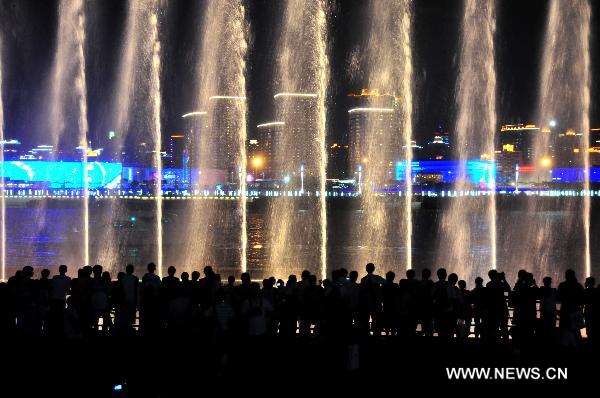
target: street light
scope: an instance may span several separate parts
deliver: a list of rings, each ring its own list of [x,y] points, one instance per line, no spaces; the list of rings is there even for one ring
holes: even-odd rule
[[[263,158],[259,157],[253,157],[251,162],[254,169],[254,175],[256,176],[258,175],[257,170],[262,167],[263,163],[264,163]]]
[[[550,169],[550,168],[552,165],[552,161],[550,157],[546,156],[547,157],[543,157],[540,161],[540,166],[544,169]],[[538,173],[538,182],[539,184],[539,179],[540,173]]]

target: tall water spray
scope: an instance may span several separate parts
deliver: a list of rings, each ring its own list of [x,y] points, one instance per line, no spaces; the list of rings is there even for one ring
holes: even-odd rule
[[[50,93],[50,111],[48,117],[48,124],[50,131],[50,138],[56,154],[62,147],[71,148],[76,145],[82,154],[82,184],[83,188],[82,197],[82,223],[81,227],[83,263],[89,265],[89,196],[87,171],[88,133],[86,71],[85,60],[85,13],[83,0],[62,1],[59,6],[59,16],[55,57],[54,61]],[[68,122],[71,110],[76,110],[77,117],[76,126],[77,133],[73,135]],[[74,86],[75,90],[70,89]]]
[[[184,115],[194,127],[188,130],[192,149],[189,163],[199,170],[199,177],[193,179],[199,194],[214,195],[215,183],[237,187],[239,199],[236,203],[234,212],[223,211],[223,207],[230,207],[230,202],[210,200],[192,201],[188,207],[190,219],[186,230],[185,245],[180,262],[189,268],[197,266],[201,260],[205,265],[230,266],[239,261],[239,271],[246,272],[247,243],[246,142],[247,136],[246,115],[247,111],[246,90],[246,61],[248,42],[248,30],[245,7],[242,0],[207,1],[204,13],[198,55],[196,111]],[[240,237],[232,243],[227,237],[228,231]],[[236,255],[231,254],[239,249]]]
[[[129,128],[134,121],[134,103],[136,92],[136,81],[142,78],[143,69],[139,60],[143,58],[142,48],[144,40],[148,40],[148,14],[152,4],[147,1],[130,0],[127,5],[126,21],[120,54],[117,79],[111,100],[113,105],[111,111],[111,128],[114,134],[109,145],[105,150],[114,158],[122,161],[121,157],[127,141]],[[102,219],[106,220],[103,226],[97,226],[96,229],[101,245],[97,248],[94,259],[108,269],[115,266],[125,254],[121,249],[124,237],[115,235],[114,224],[124,217],[127,210],[122,201],[116,200],[110,202]]]
[[[496,269],[496,216],[494,166],[495,155],[494,140],[497,120],[496,111],[496,78],[494,48],[494,39],[496,19],[494,1],[465,0],[461,30],[461,39],[458,62],[459,69],[456,91],[456,100],[457,112],[454,130],[454,156],[460,161],[460,168],[455,187],[458,196],[450,199],[449,209],[442,215],[441,234],[438,251],[437,267],[446,267],[471,281],[475,277],[486,273],[490,269]],[[469,182],[469,162],[473,160],[481,160],[485,162],[478,167],[487,167],[483,172],[481,181]],[[473,189],[482,190],[483,197],[461,197],[462,193]],[[486,237],[480,246],[474,243],[479,234]]]
[[[351,164],[360,169],[361,177],[361,207],[363,211],[361,221],[356,227],[359,241],[366,247],[355,258],[354,269],[361,269],[368,261],[389,269],[394,267],[399,257],[403,263],[399,268],[412,269],[412,126],[413,96],[411,35],[412,27],[412,0],[392,0],[386,1],[372,0],[369,6],[370,16],[366,47],[368,93],[361,95],[362,102],[350,111],[350,115],[358,122],[363,121],[365,128],[364,135],[351,138],[356,142]],[[398,163],[402,164],[403,173],[400,179],[404,180],[404,190],[399,192],[399,206],[396,197],[389,195],[383,197],[379,191],[395,184]],[[402,259],[399,247],[404,247]]]
[[[589,145],[590,124],[589,120],[590,100],[590,28],[591,10],[590,3],[586,0],[567,2],[552,0],[549,6],[539,87],[539,104],[538,115],[542,129],[534,143],[534,154],[540,173],[548,173],[548,167],[566,167],[574,162],[577,167],[583,167],[583,201],[582,206],[571,201],[562,207],[565,212],[577,212],[580,207],[581,217],[568,217],[569,223],[558,228],[543,228],[527,250],[534,251],[546,272],[552,265],[551,249],[545,242],[566,234],[581,232],[584,238],[583,271],[587,277],[591,272],[590,246]],[[553,150],[558,144],[559,135],[572,135],[580,137],[578,157],[571,160],[572,152],[568,154]],[[583,231],[579,228],[579,219],[581,223]]]
[[[153,47],[152,54],[150,92],[150,96],[152,103],[151,112],[152,122],[153,152],[153,164],[156,170],[155,178],[156,182],[154,195],[156,212],[155,215],[156,251],[156,262],[159,276],[162,277],[163,249],[163,226],[162,228],[163,214],[162,181],[162,161],[161,157],[162,145],[161,116],[161,82],[160,78],[161,66],[161,46],[158,34],[158,21],[157,8],[150,16],[151,36],[151,43]]]
[[[6,281],[6,213],[5,190],[4,150],[4,119],[3,86],[3,76],[2,72],[3,68],[2,41],[0,38],[0,281]]]
[[[287,0],[284,5],[284,12],[277,49],[277,69],[275,103],[277,119],[284,123],[278,149],[275,155],[275,169],[283,183],[284,196],[272,201],[269,218],[269,261],[270,271],[279,276],[302,269],[310,269],[317,272],[321,278],[325,278],[327,270],[327,224],[326,181],[326,109],[329,78],[328,43],[328,9],[326,0],[309,1]],[[295,191],[305,198],[300,200],[287,195]],[[311,244],[319,247],[318,253],[312,252],[309,248]]]

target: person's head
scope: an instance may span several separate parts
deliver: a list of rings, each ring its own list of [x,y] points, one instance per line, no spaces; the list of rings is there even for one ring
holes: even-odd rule
[[[365,268],[367,274],[372,274],[375,270],[375,265],[372,263],[368,263]]]
[[[174,276],[176,272],[176,268],[173,266],[169,266],[167,272],[170,277],[173,277]]]
[[[94,277],[101,277],[102,272],[103,270],[102,266],[97,264],[98,265],[94,265],[93,269],[92,269]]]
[[[125,270],[128,275],[132,275],[134,271],[134,267],[133,264],[128,264],[125,269]]]
[[[110,272],[108,271],[104,271],[102,274],[102,279],[106,281],[110,282],[111,280]]]
[[[407,279],[415,279],[416,275],[416,271],[413,269],[409,269],[406,271],[406,275]]]
[[[527,279],[527,274],[528,274],[526,270],[522,269],[521,268],[518,272],[517,276],[520,281],[526,281]]]
[[[475,282],[476,287],[482,287],[483,285],[483,278],[479,277],[476,277]]]
[[[120,282],[122,282],[124,277],[126,274],[124,272],[120,271],[121,272],[118,272],[117,276],[117,280]]]
[[[585,281],[585,287],[589,289],[593,289],[595,286],[595,278],[593,277],[587,277]]]
[[[277,288],[283,288],[285,285],[284,281],[282,279],[278,279],[276,283]]]
[[[394,283],[393,282],[395,278],[395,273],[392,271],[388,271],[385,276],[387,282],[392,283]]]
[[[43,269],[41,272],[41,278],[44,279],[48,279],[48,278],[50,275],[50,271],[47,269]]]
[[[339,276],[340,275],[339,270],[335,269],[331,271],[331,280],[335,281],[338,280]]]
[[[345,279],[348,277],[348,270],[344,268],[340,268],[339,271],[339,277]]]
[[[59,266],[59,273],[60,275],[64,275],[66,274],[68,269],[66,265],[65,266],[64,264]]]
[[[83,273],[85,277],[91,277],[93,273],[93,268],[91,266],[87,265],[83,267]]]
[[[488,272],[488,276],[491,281],[493,281],[497,280],[498,276],[498,272],[495,270],[493,269]]]
[[[29,278],[33,277],[33,267],[29,266],[24,266],[22,270],[22,277],[25,278]]]
[[[548,276],[545,276],[542,281],[544,286],[545,287],[550,288],[552,285],[552,278]]]
[[[349,274],[349,279],[352,283],[356,283],[356,282],[358,279],[358,272],[353,270]]]
[[[297,283],[297,276],[294,274],[290,274],[288,278],[287,285],[292,286]]]
[[[310,277],[310,271],[306,270],[303,270],[301,274],[301,280],[303,281],[307,281]]]
[[[423,280],[429,280],[431,276],[431,270],[427,268],[424,268],[421,272],[422,281]]]
[[[148,263],[147,268],[148,273],[153,274],[156,270],[156,264],[152,263],[154,262],[149,262],[151,263]]]
[[[447,276],[447,272],[445,268],[439,268],[436,273],[439,281],[445,281]]]
[[[192,282],[193,281],[198,281],[200,277],[200,273],[197,271],[193,271],[191,275]]]
[[[448,277],[448,282],[453,285],[457,285],[456,284],[458,281],[458,277],[456,273],[451,273]]]
[[[574,270],[573,269],[569,269],[565,271],[565,280],[568,282],[576,282],[576,275]]]
[[[214,272],[212,266],[205,266],[203,270],[204,274],[206,277],[210,277],[214,276]]]
[[[250,274],[246,272],[245,272],[241,274],[241,279],[242,285],[249,285],[251,282]]]
[[[467,284],[466,286],[466,281],[462,280],[459,280],[458,283],[459,288],[462,290],[466,290]]]
[[[227,279],[229,285],[232,286],[235,284],[235,276],[231,275],[229,275]]]
[[[182,272],[181,276],[181,280],[184,282],[190,281],[189,280],[189,273],[187,272]]]

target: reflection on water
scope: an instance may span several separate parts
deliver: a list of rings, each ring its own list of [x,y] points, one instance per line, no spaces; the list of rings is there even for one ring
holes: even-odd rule
[[[498,209],[498,268],[505,271],[512,281],[520,268],[532,270],[539,281],[545,274],[560,280],[565,269],[572,267],[583,277],[583,236],[564,226],[579,222],[577,206],[567,206],[568,210],[551,209],[532,213],[522,207]],[[51,203],[37,201],[9,203],[7,210],[7,260],[9,276],[17,268],[30,264],[37,268],[46,267],[54,268],[63,263],[70,265],[72,269],[81,264],[83,235],[80,229],[81,204],[73,200]],[[109,216],[115,207],[106,200],[90,205],[91,257],[95,263],[110,242],[117,242],[113,249],[121,260],[116,264],[101,264],[112,271],[113,277],[129,263],[135,264],[141,274],[147,262],[155,261],[154,216],[151,206],[140,201],[133,201],[120,205],[118,213]],[[378,269],[381,274],[391,269],[398,275],[404,275],[404,258],[406,251],[399,231],[398,245],[389,245],[389,240],[362,242],[356,226],[362,225],[367,213],[351,207],[330,203],[328,214],[328,269],[340,267],[352,269],[356,256],[367,257],[370,252],[383,253]],[[239,226],[235,224],[236,217],[226,217],[216,225],[199,226],[217,230],[224,237],[215,242],[213,263],[188,263],[180,257],[183,249],[194,237],[187,234],[184,204],[168,204],[163,215],[165,266],[174,265],[181,271],[201,270],[205,265],[212,265],[225,276],[231,274],[239,275],[240,251],[238,245]],[[425,267],[435,269],[442,266],[451,271],[463,268],[456,264],[435,264],[436,259],[443,258],[437,254],[436,247],[446,247],[439,233],[441,216],[445,210],[416,204],[413,209],[413,266],[418,272]],[[251,206],[248,216],[248,268],[253,278],[263,278],[268,272],[269,244],[268,221],[263,206]],[[490,258],[484,213],[473,213],[465,220],[475,232],[471,237],[469,259]],[[318,274],[320,264],[311,262],[319,248],[319,240],[297,240],[293,252],[299,256],[295,263],[307,265],[292,271],[299,273],[304,267]],[[530,253],[532,240],[538,239],[537,233],[532,234],[528,225],[542,225],[557,232],[539,236],[555,236],[556,240],[546,242],[544,251],[550,258],[538,258]],[[600,256],[600,248],[594,247],[592,253],[592,270],[597,272],[597,260]],[[223,215],[235,210],[234,204],[222,203]],[[592,212],[592,242],[599,232]],[[93,232],[109,230],[114,239],[106,239],[106,235],[96,236]],[[298,214],[296,218],[299,228],[310,220]],[[280,277],[287,277],[288,267],[282,264]],[[487,264],[466,264],[485,271]],[[571,231],[564,234],[559,231]]]

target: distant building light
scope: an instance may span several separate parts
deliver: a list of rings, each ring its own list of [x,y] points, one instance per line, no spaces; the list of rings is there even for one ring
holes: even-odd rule
[[[348,113],[355,113],[374,112],[380,112],[389,113],[394,112],[394,108],[353,108],[348,111]]]
[[[557,125],[557,121],[553,119],[554,120],[550,120],[549,125],[551,127],[556,127]]]
[[[285,92],[281,92],[283,93],[278,93],[274,95],[274,99],[281,97],[300,97],[313,98],[317,98],[318,96],[317,94],[309,93],[297,93]]]
[[[193,111],[195,112],[190,112],[182,115],[182,118],[186,118],[194,116],[200,116],[205,115],[208,113],[204,111]]]
[[[277,121],[273,121],[275,122],[269,122],[257,125],[256,127],[259,128],[263,128],[275,126],[282,126],[286,124],[283,122]]]

